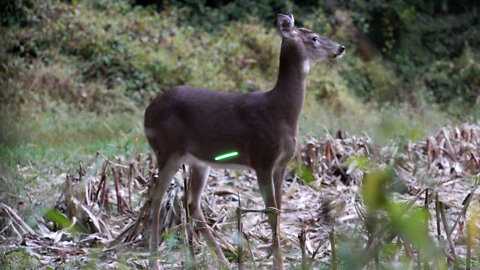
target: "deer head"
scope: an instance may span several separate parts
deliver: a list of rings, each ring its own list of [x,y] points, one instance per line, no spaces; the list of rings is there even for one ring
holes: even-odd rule
[[[333,41],[318,35],[317,33],[305,28],[296,28],[294,25],[294,20],[293,16],[290,12],[288,15],[282,14],[277,14],[277,26],[282,37],[284,45],[287,46],[292,43],[297,45],[301,57],[308,73],[308,64],[311,62],[316,62],[328,59],[329,58],[338,58],[343,56],[345,52],[345,47]]]

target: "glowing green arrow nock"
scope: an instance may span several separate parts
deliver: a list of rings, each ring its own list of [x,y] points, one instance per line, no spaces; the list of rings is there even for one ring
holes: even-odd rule
[[[221,155],[214,158],[216,160],[214,161],[219,161],[227,158],[237,156],[239,153],[235,151],[236,152],[232,152]]]

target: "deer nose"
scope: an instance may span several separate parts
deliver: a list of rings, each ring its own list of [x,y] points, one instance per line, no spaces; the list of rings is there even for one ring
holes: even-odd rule
[[[342,45],[340,45],[339,52],[339,54],[343,53],[345,51],[345,47]]]

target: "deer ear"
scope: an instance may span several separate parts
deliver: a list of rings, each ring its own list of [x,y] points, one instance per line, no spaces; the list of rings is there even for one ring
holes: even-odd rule
[[[277,17],[277,26],[279,30],[282,37],[289,37],[292,33],[294,30],[294,19],[292,14],[290,12],[288,15],[282,14],[278,14]]]

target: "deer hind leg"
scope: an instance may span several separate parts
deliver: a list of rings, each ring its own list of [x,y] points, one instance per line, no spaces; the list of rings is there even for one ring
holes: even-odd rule
[[[256,169],[257,178],[261,194],[263,198],[266,208],[272,207],[278,209],[275,197],[275,189],[272,169]],[[279,235],[279,217],[278,213],[267,213],[268,222],[271,227],[272,231],[272,251],[274,259],[273,269],[283,269],[283,262],[281,249]]]
[[[210,167],[205,165],[199,164],[191,164],[191,177],[189,193],[189,199],[188,204],[190,215],[195,222],[196,220],[197,228],[204,237],[207,242],[209,246],[211,246],[220,261],[218,266],[227,266],[227,260],[224,255],[222,250],[219,246],[212,234],[211,229],[207,224],[201,208],[201,195],[204,188],[207,182],[208,177],[209,173]]]
[[[180,165],[180,158],[177,156],[171,156],[164,162],[161,161],[160,157],[157,156],[159,170],[159,174],[152,193],[151,192],[152,206],[152,222],[151,226],[152,232],[152,236],[150,242],[150,246],[151,254],[154,258],[160,242],[159,228],[160,216],[160,210],[163,197]]]

